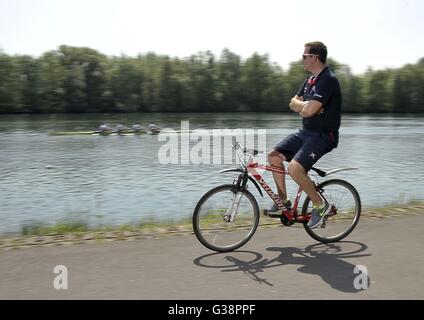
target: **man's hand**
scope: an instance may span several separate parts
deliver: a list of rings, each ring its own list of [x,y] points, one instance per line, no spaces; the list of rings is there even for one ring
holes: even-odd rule
[[[290,103],[289,106],[291,110],[298,113],[302,111],[303,109],[307,104],[308,103],[304,101],[303,97],[298,97],[296,94],[296,96],[292,98]]]

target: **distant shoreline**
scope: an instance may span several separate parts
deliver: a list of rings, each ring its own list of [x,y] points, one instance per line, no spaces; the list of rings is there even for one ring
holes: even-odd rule
[[[225,48],[218,57],[210,51],[196,53],[185,59],[156,54],[152,52],[134,57],[109,57],[92,48],[61,45],[55,50],[49,51],[36,58],[25,55],[8,55],[0,51],[2,65],[0,99],[0,114],[26,114],[114,112],[118,113],[141,112],[222,112],[230,111],[249,112],[277,112],[288,109],[289,100],[297,93],[309,74],[305,70],[302,59],[291,62],[286,70],[272,62],[267,54],[254,53],[247,60]],[[330,57],[326,63],[336,75],[341,85],[343,105],[345,112],[371,112],[386,113],[423,112],[422,84],[416,77],[423,72],[424,57],[401,67],[376,70],[369,68],[364,74],[354,74],[348,64],[341,63]]]
[[[72,113],[0,113],[0,115],[5,116],[69,116],[76,115],[74,116],[91,115],[115,115],[119,116],[135,114],[145,114],[149,115],[160,114],[223,114],[256,114],[260,113],[267,114],[295,114],[289,110],[285,111],[269,111],[265,110],[263,111],[218,111],[214,112],[208,111],[203,111],[189,112],[185,111],[177,112],[179,111],[159,112],[142,111],[138,112],[94,112]],[[424,115],[424,109],[420,112],[392,112],[394,111],[382,112],[349,111],[344,112],[342,111],[342,115],[392,115],[396,116],[409,115]]]

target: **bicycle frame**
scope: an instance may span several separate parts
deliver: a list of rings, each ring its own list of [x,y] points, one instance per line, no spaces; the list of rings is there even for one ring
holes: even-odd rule
[[[291,211],[287,210],[278,194],[274,193],[270,186],[266,182],[263,178],[257,171],[257,169],[269,171],[279,173],[285,176],[287,173],[284,169],[272,166],[264,165],[249,161],[246,167],[248,173],[253,176],[256,180],[279,208],[282,212],[282,213],[289,221],[293,221],[302,223],[309,220],[309,216],[299,215],[297,214],[297,210],[299,203],[300,198],[302,194],[303,190],[299,187],[294,203],[293,207]]]
[[[292,210],[287,210],[278,194],[274,193],[270,186],[265,181],[261,175],[255,170],[260,169],[279,173],[283,175],[287,175],[287,172],[282,168],[260,164],[257,162],[253,162],[253,157],[259,153],[261,153],[257,150],[252,150],[242,149],[241,145],[237,142],[235,142],[233,147],[236,151],[241,165],[238,169],[228,169],[220,171],[220,173],[229,172],[239,172],[241,173],[236,183],[240,191],[244,191],[248,180],[251,180],[261,195],[263,196],[262,192],[258,184],[262,187],[282,212],[283,215],[291,222],[296,222],[303,223],[311,218],[307,215],[298,215],[297,210],[303,190],[299,187]],[[246,158],[246,153],[252,153]]]

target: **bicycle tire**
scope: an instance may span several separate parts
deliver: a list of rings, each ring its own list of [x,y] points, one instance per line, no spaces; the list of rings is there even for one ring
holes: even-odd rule
[[[228,222],[224,221],[224,211],[228,213],[229,207],[224,205],[222,208],[212,210],[212,212],[207,211],[208,200],[211,207],[215,204],[210,200],[217,195],[222,196],[224,200],[229,196],[238,194],[236,185],[230,184],[218,186],[206,192],[198,202],[195,208],[192,221],[194,233],[199,241],[206,247],[211,250],[219,252],[227,252],[236,250],[248,242],[253,236],[257,229],[259,222],[259,207],[256,200],[252,194],[247,189],[241,194],[241,198],[247,200],[242,203],[247,205],[247,209],[243,207],[241,212],[240,205],[234,222]],[[223,239],[226,236],[229,238],[234,238],[238,241],[226,243]],[[218,241],[218,236],[223,236]],[[237,234],[241,234],[239,240]],[[230,236],[231,231],[233,232]]]
[[[334,179],[325,181],[317,186],[317,189],[322,191],[323,195],[334,208],[336,213],[329,218],[330,222],[327,220],[323,228],[319,227],[314,229],[309,228],[306,220],[303,224],[306,231],[312,238],[322,243],[328,243],[337,242],[348,236],[355,228],[359,221],[361,213],[361,202],[359,194],[353,185],[352,185],[346,181],[338,179]],[[346,194],[349,195],[349,199],[341,200],[336,199],[331,193],[332,187],[335,191],[337,185],[340,190],[345,189]],[[329,234],[327,225],[330,223],[338,228],[334,229],[343,229],[343,231],[332,236],[327,234]],[[311,202],[309,196],[304,201],[302,209],[302,214],[306,215],[310,209]],[[342,198],[339,194],[336,198]],[[347,225],[347,227],[343,227],[343,225]]]

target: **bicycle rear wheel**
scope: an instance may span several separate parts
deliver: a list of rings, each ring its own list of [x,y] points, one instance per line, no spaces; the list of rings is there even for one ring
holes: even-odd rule
[[[193,229],[196,236],[201,243],[208,248],[215,251],[222,252],[232,251],[240,247],[249,241],[254,234],[259,223],[259,207],[253,195],[247,189],[242,193],[237,191],[237,187],[231,184],[219,186],[209,191],[201,198],[197,204],[193,214]]]
[[[359,220],[361,211],[361,203],[359,195],[356,189],[349,183],[343,180],[336,180],[328,180],[317,186],[318,190],[322,190],[322,196],[327,200],[330,205],[329,213],[324,219],[324,223],[319,227],[312,229],[307,226],[307,222],[304,222],[304,227],[306,231],[311,237],[320,242],[325,243],[336,242],[341,240],[350,234],[356,226]],[[309,197],[307,197],[304,202],[302,212],[305,215],[310,213],[312,209],[312,203]]]

